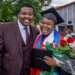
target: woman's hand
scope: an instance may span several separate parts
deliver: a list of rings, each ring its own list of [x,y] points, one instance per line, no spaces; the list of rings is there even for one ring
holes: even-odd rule
[[[48,65],[52,67],[57,66],[59,66],[55,63],[57,62],[52,58],[48,57],[50,56],[45,56],[44,58],[44,62]]]

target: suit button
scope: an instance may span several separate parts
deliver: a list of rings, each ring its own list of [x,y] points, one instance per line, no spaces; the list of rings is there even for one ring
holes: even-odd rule
[[[27,50],[27,47],[26,48]]]
[[[23,62],[23,60],[19,61],[22,62]]]
[[[25,60],[26,62],[26,59]]]
[[[28,54],[27,52],[26,55]]]

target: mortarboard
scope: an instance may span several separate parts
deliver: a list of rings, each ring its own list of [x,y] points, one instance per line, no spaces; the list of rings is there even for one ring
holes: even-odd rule
[[[73,25],[68,25],[67,28],[73,30]]]
[[[67,28],[73,30],[73,25],[67,24],[61,24],[63,25],[58,25],[58,29],[62,31],[65,29],[63,28]]]
[[[55,24],[59,24],[64,22],[64,20],[62,18],[55,9],[56,8],[52,7],[48,9],[40,12],[43,17],[47,14],[51,13],[54,14],[57,20],[57,23]],[[46,17],[47,19],[47,16]],[[48,15],[48,17],[49,17],[49,16]],[[54,16],[53,17],[54,19]]]
[[[59,31],[64,31],[64,28],[67,26],[63,25],[60,25],[62,26],[58,26]]]

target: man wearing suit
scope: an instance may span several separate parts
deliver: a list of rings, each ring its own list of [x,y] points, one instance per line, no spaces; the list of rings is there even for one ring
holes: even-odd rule
[[[31,49],[33,46],[34,41],[37,35],[37,31],[34,27],[30,25],[33,19],[33,16],[34,12],[33,8],[30,4],[26,3],[25,3],[21,5],[19,10],[18,13],[18,21],[10,23],[2,24],[0,26],[0,75],[29,75],[30,61],[30,57]]]

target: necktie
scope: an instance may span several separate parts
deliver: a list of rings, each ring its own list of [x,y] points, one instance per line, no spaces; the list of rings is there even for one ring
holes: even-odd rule
[[[28,42],[29,35],[28,30],[28,26],[25,26],[26,36],[25,34],[26,38],[26,45]]]

